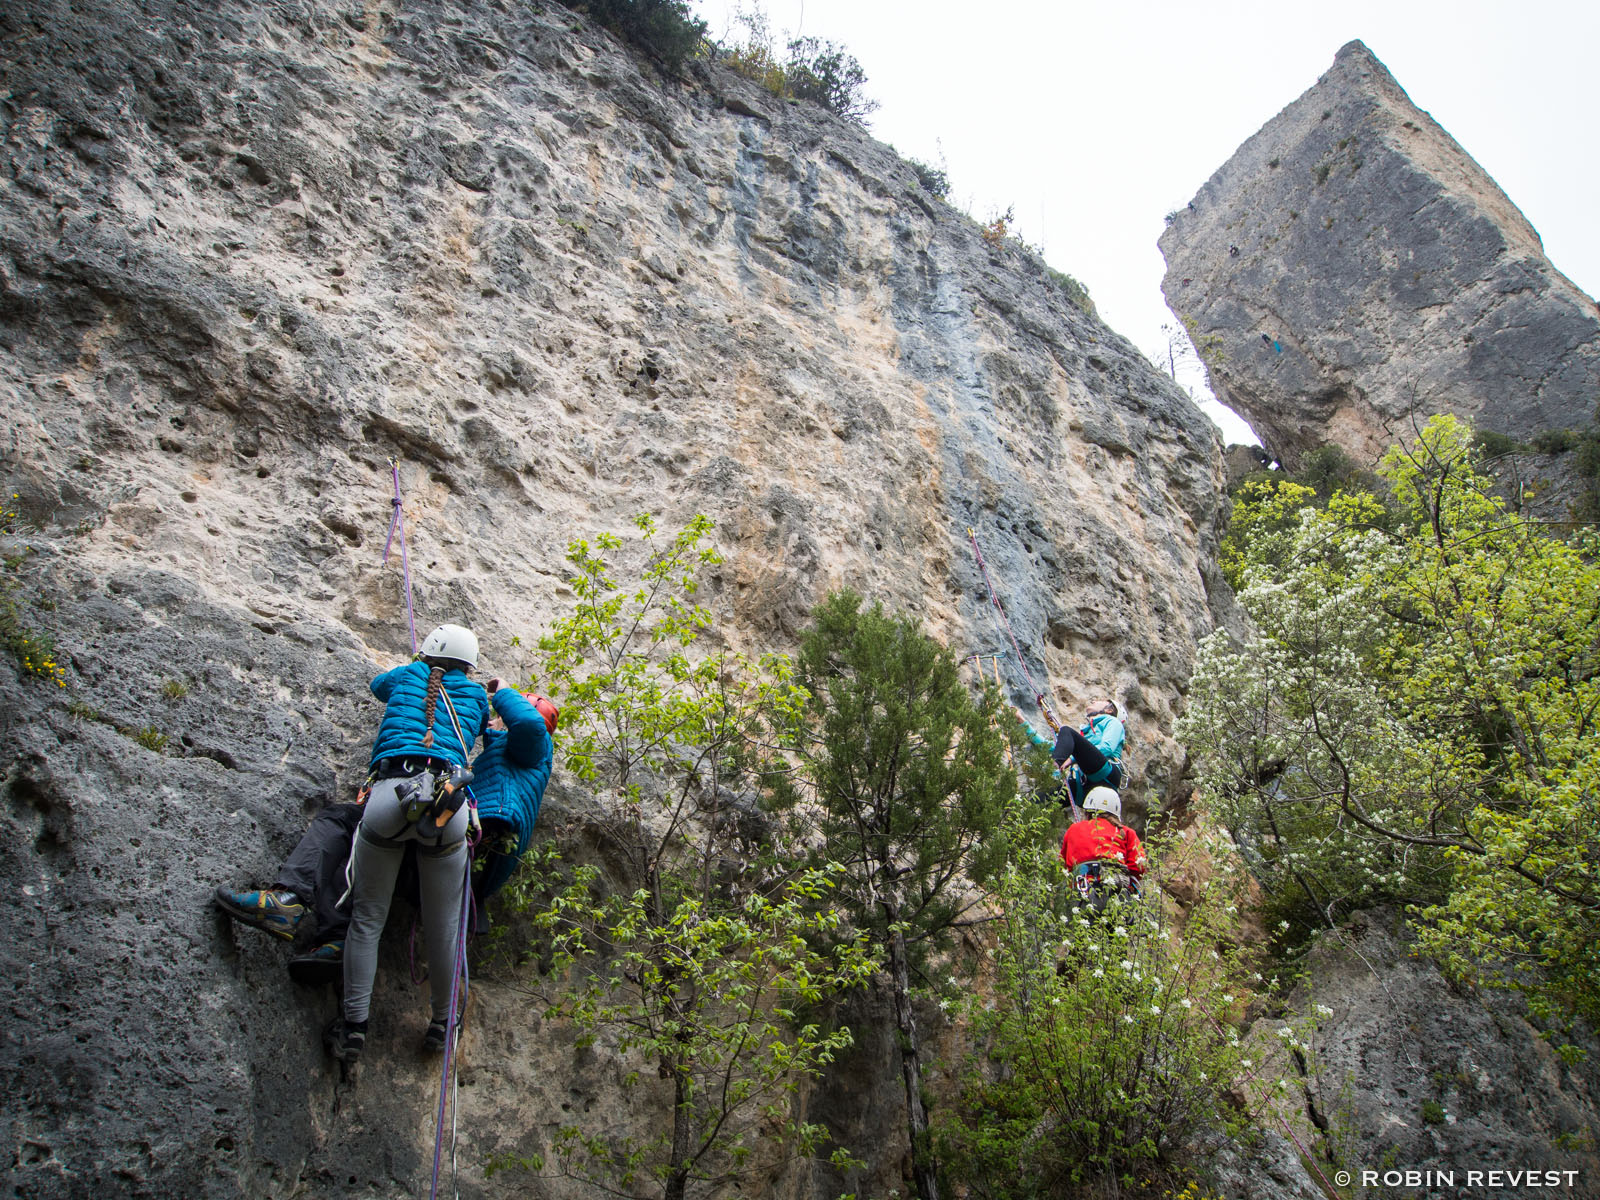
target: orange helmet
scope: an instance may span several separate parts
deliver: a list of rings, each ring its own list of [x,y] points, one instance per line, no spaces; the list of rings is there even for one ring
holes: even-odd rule
[[[542,696],[534,696],[533,703],[544,718],[548,731],[552,734],[556,731],[559,718],[559,711],[556,705],[548,699]]]

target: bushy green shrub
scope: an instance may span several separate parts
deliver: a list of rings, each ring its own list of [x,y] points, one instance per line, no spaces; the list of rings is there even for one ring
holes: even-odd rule
[[[1090,316],[1097,316],[1097,309],[1086,286],[1069,274],[1047,267],[1046,274],[1063,292],[1070,302]]]
[[[1600,521],[1600,430],[1590,430],[1575,449],[1576,470],[1585,491],[1577,507],[1577,516],[1579,520],[1592,524]]]
[[[808,745],[801,752],[826,851],[846,869],[844,893],[853,921],[885,964],[901,1050],[914,1175],[920,1195],[934,1191],[921,1082],[922,1043],[911,1002],[911,986],[933,952],[948,945],[956,924],[973,919],[978,899],[961,881],[985,879],[998,861],[998,843],[989,836],[1015,792],[1015,775],[1007,766],[998,692],[990,686],[975,701],[951,652],[930,638],[916,622],[864,604],[860,596],[848,591],[829,595],[815,610],[798,659],[797,679],[811,695]]]
[[[1305,931],[1379,900],[1413,904],[1421,942],[1456,976],[1525,990],[1536,1012],[1600,1015],[1600,738],[1593,715],[1600,707],[1600,538],[1587,529],[1560,540],[1510,514],[1480,466],[1471,428],[1453,417],[1435,417],[1413,447],[1393,449],[1381,465],[1396,522],[1392,533],[1379,526],[1373,496],[1340,494],[1321,510],[1279,490],[1255,509],[1260,536],[1246,535],[1230,568],[1254,628],[1243,647],[1216,633],[1203,643],[1180,730],[1201,775],[1277,910]]]
[[[737,72],[757,82],[777,96],[816,103],[838,115],[860,124],[879,106],[865,95],[866,74],[859,61],[838,43],[813,37],[790,38],[780,54],[764,13],[741,13],[738,18],[746,30],[744,40],[723,48],[724,60]]]
[[[1351,492],[1363,491],[1377,495],[1381,492],[1381,481],[1371,472],[1358,467],[1345,451],[1337,445],[1329,444],[1312,449],[1302,456],[1299,468],[1291,477],[1297,482],[1311,488],[1324,504],[1338,491]]]
[[[664,68],[675,72],[705,44],[706,22],[693,16],[688,0],[559,0],[568,8],[585,13],[623,40],[643,51]]]
[[[699,645],[712,617],[695,600],[699,568],[719,561],[706,517],[696,517],[664,546],[654,547],[655,523],[646,515],[636,522],[649,554],[634,580],[618,584],[621,539],[609,534],[569,544],[567,583],[577,603],[539,642],[545,659],[538,682],[563,705],[562,765],[595,792],[610,879],[591,863],[565,870],[548,850],[534,864],[553,894],[531,913],[546,971],[527,981],[551,1015],[573,1022],[583,1046],[605,1039],[617,1049],[629,1088],[658,1078],[669,1095],[635,1136],[562,1117],[547,1155],[499,1161],[496,1167],[552,1168],[614,1194],[636,1195],[646,1185],[665,1200],[737,1184],[752,1171],[758,1142],[811,1156],[828,1140],[825,1128],[793,1119],[793,1094],[852,1042],[850,1030],[799,1017],[845,990],[865,983],[876,967],[862,939],[841,932],[843,865],[825,859],[807,865],[806,852],[761,805],[766,774],[786,771],[806,699],[785,656],[747,657]],[[539,890],[525,881],[516,890],[527,904]]]
[[[861,123],[879,106],[865,95],[866,74],[858,60],[838,43],[813,37],[804,37],[789,41],[786,71],[789,83],[789,94],[796,99],[812,101],[842,117]]]
[[[1583,436],[1578,430],[1540,430],[1529,440],[1531,448],[1541,454],[1551,455],[1565,453],[1577,448]]]
[[[1528,447],[1508,435],[1490,430],[1478,430],[1475,434],[1475,443],[1481,459],[1492,459],[1525,452]]]
[[[946,171],[931,166],[916,159],[907,159],[906,161],[916,178],[921,189],[942,200],[946,199],[951,185]]]
[[[999,918],[993,929],[994,995],[973,996],[966,1008],[980,1052],[956,1105],[940,1112],[935,1139],[948,1179],[981,1200],[1038,1200],[1072,1194],[1073,1185],[1096,1184],[1120,1195],[1119,1186],[1161,1175],[1198,1130],[1227,1133],[1243,1123],[1225,1099],[1228,1089],[1251,1072],[1233,1022],[1244,1007],[1248,972],[1236,948],[1238,879],[1221,870],[1203,887],[1179,934],[1152,883],[1141,900],[1112,901],[1098,918],[1076,906],[1050,837],[1052,816],[1042,805],[1012,805],[1000,834],[1010,855],[993,891]],[[1158,860],[1168,848],[1154,845]]]

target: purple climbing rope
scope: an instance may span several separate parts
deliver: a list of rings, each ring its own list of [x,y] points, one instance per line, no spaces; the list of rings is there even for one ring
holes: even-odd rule
[[[398,530],[400,539],[407,614],[411,648],[414,655],[417,648],[417,640],[412,599],[412,591],[408,552],[403,521],[403,507],[398,466],[394,459],[389,459],[393,476],[394,495],[391,502],[393,513],[384,550],[383,563],[388,564],[392,544]]]
[[[1023,676],[1034,693],[1036,701],[1052,729],[1060,728],[1044,694],[1029,672],[1016,635],[1010,623],[986,565],[974,529],[970,527],[968,531],[978,565],[988,588],[990,600],[998,614],[1016,657]]]
[[[437,1113],[430,1200],[437,1200],[443,1145],[443,1130],[446,1105],[452,1091],[451,1086],[456,1061],[457,1019],[469,982],[466,948],[467,931],[472,898],[471,873],[476,843],[469,839],[466,856],[462,903],[456,940],[456,968],[453,974],[441,1079],[440,1095]],[[451,1108],[452,1166],[455,1160],[455,1139],[459,1105],[458,1101]]]

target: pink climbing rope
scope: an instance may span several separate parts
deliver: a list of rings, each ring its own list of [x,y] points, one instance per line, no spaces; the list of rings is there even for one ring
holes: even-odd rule
[[[989,572],[973,527],[968,531],[977,562],[988,590],[991,602],[998,614],[1017,659],[1018,664],[1027,683],[1034,692],[1036,701],[1052,729],[1059,729],[1059,724],[1045,697],[1044,693],[1029,672],[1016,635],[1010,623]]]
[[[408,553],[403,520],[403,507],[398,466],[395,460],[389,459],[393,476],[394,495],[391,502],[393,513],[384,550],[383,559],[384,565],[389,562],[391,547],[398,530],[400,540],[407,614],[411,648],[414,655],[417,648],[417,640],[412,599],[412,589]]]

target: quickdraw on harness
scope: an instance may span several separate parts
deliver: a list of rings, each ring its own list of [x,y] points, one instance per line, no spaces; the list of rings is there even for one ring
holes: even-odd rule
[[[987,658],[991,662],[993,670],[993,680],[996,690],[1003,694],[1004,686],[999,663],[1000,658],[1006,655],[1006,650],[1001,649],[985,651],[968,656],[964,661],[976,664],[980,684],[988,682],[984,670],[984,663]],[[1014,769],[1016,764],[1013,754],[1011,740],[1008,736],[1004,740],[1007,763]]]
[[[974,529],[969,527],[968,532],[977,563],[988,590],[990,600],[1015,654],[1016,660],[1041,712],[1052,731],[1059,731],[1060,726],[1045,696],[1043,689],[1039,687],[1029,672],[1019,643],[987,567]]]
[[[1141,893],[1137,877],[1119,864],[1102,861],[1091,861],[1078,864],[1072,871],[1072,883],[1079,901],[1095,914],[1101,913],[1114,895],[1124,899],[1138,899]]]

